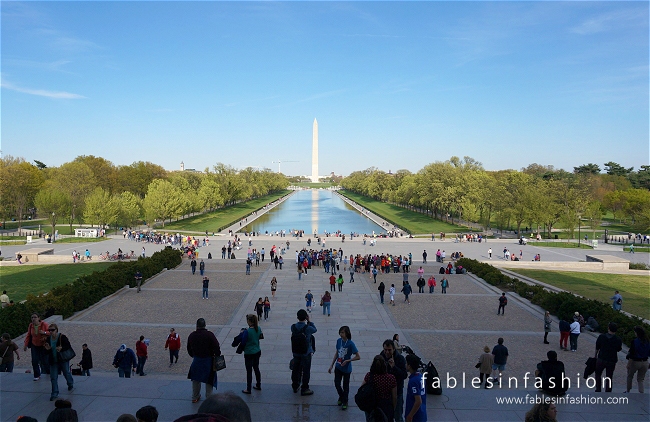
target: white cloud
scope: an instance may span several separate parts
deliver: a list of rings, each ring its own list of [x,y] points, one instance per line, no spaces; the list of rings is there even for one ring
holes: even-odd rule
[[[625,26],[629,25],[635,21],[639,21],[645,16],[647,16],[647,9],[644,11],[637,9],[631,9],[627,10],[620,10],[602,14],[584,21],[579,25],[572,28],[570,31],[581,35],[588,35],[607,31],[613,29],[618,26]]]
[[[81,95],[67,92],[63,91],[51,91],[39,89],[22,88],[5,81],[1,81],[0,86],[3,88],[27,94],[57,99],[85,99],[86,97]]]

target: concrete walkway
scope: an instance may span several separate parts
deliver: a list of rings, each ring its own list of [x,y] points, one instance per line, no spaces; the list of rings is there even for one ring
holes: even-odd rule
[[[201,276],[191,274],[188,261],[146,282],[140,294],[129,288],[58,324],[61,332],[67,335],[80,355],[82,342],[88,343],[94,358],[92,377],[75,377],[76,389],[68,394],[63,387],[61,397],[70,399],[83,421],[114,421],[120,413],[135,413],[140,407],[151,403],[159,409],[161,422],[196,412],[199,405],[190,402],[190,384],[186,377],[190,359],[184,351],[185,342],[198,317],[204,317],[220,341],[228,366],[220,373],[218,391],[235,391],[250,405],[254,421],[363,421],[363,413],[352,405],[346,412],[337,407],[332,375],[327,373],[340,325],[349,325],[363,360],[353,363],[351,397],[359,386],[383,340],[399,332],[402,342],[411,346],[425,361],[433,360],[445,382],[447,375],[459,381],[476,375],[475,363],[484,345],[495,346],[497,337],[503,337],[510,353],[506,375],[518,379],[519,385],[490,390],[443,386],[443,396],[428,396],[427,407],[430,421],[521,421],[532,403],[498,404],[500,398],[529,399],[537,394],[532,385],[522,386],[525,372],[532,372],[549,349],[559,350],[556,322],[549,337],[550,345],[542,345],[542,310],[512,295],[504,317],[496,316],[498,290],[469,275],[451,275],[447,294],[413,294],[409,306],[398,293],[396,306],[380,305],[376,286],[367,274],[355,274],[355,283],[348,283],[349,272],[343,272],[346,282],[341,293],[333,292],[332,317],[324,316],[317,305],[311,315],[318,329],[316,353],[313,358],[311,387],[316,393],[308,398],[293,394],[290,385],[290,325],[296,321],[295,312],[304,306],[305,291],[310,288],[317,298],[328,289],[327,273],[316,267],[298,281],[294,265],[296,247],[306,246],[306,239],[289,238],[292,248],[285,256],[284,270],[275,269],[267,261],[245,276],[243,260],[220,260],[221,243],[213,241],[209,247],[201,248],[200,257],[205,258],[210,251],[215,259],[206,260],[206,275],[211,279],[209,300],[201,300]],[[581,400],[629,400],[624,404],[559,404],[558,421],[622,421],[649,420],[648,394],[624,394],[624,352],[614,375],[614,394],[595,394],[580,377],[586,359],[593,354],[595,335],[582,333],[577,353],[559,352],[573,381],[581,380],[580,388],[572,385],[569,397]],[[51,386],[45,377],[36,382],[24,371],[30,367],[27,353],[22,353],[13,374],[0,374],[0,420],[11,421],[23,413],[44,421],[54,405],[48,401]],[[269,281],[274,277],[279,281],[269,320],[261,322],[263,333],[261,366],[263,391],[248,395],[239,393],[245,386],[244,359],[229,346],[259,297],[271,296]],[[341,247],[345,253],[413,253],[415,264],[409,279],[414,286],[421,251],[426,248],[431,258],[438,247],[486,260],[487,245],[405,239],[380,239],[375,247],[362,244],[360,239],[346,240],[328,238],[328,247]],[[113,355],[122,342],[133,348],[140,334],[151,340],[145,377],[119,379],[111,364]],[[162,345],[171,326],[181,335],[183,346],[179,363],[169,368],[168,355]],[[105,249],[139,250],[144,245],[149,255],[158,246],[117,239],[99,244]],[[256,237],[253,247],[268,249],[281,238]],[[381,274],[378,280],[401,287],[402,274]],[[513,241],[489,242],[495,252],[505,245],[514,249]],[[424,266],[426,276],[437,272],[438,265],[431,263]],[[557,257],[568,262],[579,259],[566,253]],[[525,255],[538,253],[526,246]],[[81,249],[78,245],[61,245]]]

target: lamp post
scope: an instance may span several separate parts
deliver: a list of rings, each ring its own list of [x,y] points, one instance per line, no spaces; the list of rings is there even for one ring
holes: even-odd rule
[[[55,225],[55,212],[53,212],[52,215],[52,243],[56,242],[55,241],[55,233],[54,229]]]
[[[580,249],[581,239],[581,216],[582,215],[578,214],[578,225],[579,231],[578,242],[578,246]]]

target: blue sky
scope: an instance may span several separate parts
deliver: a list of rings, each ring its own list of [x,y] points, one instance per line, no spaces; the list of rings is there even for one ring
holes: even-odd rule
[[[1,116],[2,153],[57,166],[80,155],[100,155],[119,165],[141,160],[153,162],[173,171],[183,160],[187,168],[203,169],[222,161],[235,167],[258,166],[277,169],[276,160],[298,161],[281,165],[285,174],[298,175],[311,173],[311,134],[313,118],[319,119],[320,173],[346,174],[373,166],[386,171],[404,169],[416,171],[431,162],[469,154],[490,170],[524,167],[533,162],[568,169],[590,162],[601,164],[611,160],[635,169],[649,162],[649,2],[260,2],[2,2],[2,66]]]

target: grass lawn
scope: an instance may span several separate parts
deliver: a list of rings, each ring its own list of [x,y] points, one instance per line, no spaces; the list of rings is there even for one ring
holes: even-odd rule
[[[101,242],[110,239],[103,237],[96,238],[80,237],[73,237],[69,238],[63,238],[59,239],[54,243],[92,243]]]
[[[551,271],[522,269],[509,269],[512,271],[537,280],[580,295],[607,303],[611,303],[609,298],[613,296],[615,290],[619,290],[623,298],[623,310],[650,320],[650,309],[647,304],[650,294],[650,281],[648,277],[643,275],[629,275],[594,273]]]
[[[634,251],[635,253],[638,252],[650,252],[650,247],[636,247],[635,245]],[[630,248],[629,246],[625,247],[624,246],[624,251],[627,252],[629,252]]]
[[[26,240],[0,240],[0,245],[22,245],[26,243]]]
[[[386,203],[348,191],[340,191],[340,193],[361,205],[372,212],[403,227],[412,234],[427,234],[445,232],[445,233],[462,232],[467,232],[469,229],[434,219],[421,213],[416,212],[394,205]]]
[[[569,248],[574,248],[589,249],[593,249],[592,247],[583,243],[580,244],[572,242],[548,242],[540,241],[542,242],[532,241],[528,241],[528,245],[534,246],[545,247]]]
[[[274,201],[283,196],[287,195],[290,191],[283,191],[249,201],[237,204],[211,213],[203,214],[168,224],[165,224],[164,228],[159,226],[158,229],[165,231],[180,231],[182,230],[207,232],[216,232],[227,225],[235,222],[267,204]]]
[[[115,263],[107,263],[72,264],[37,265],[7,266],[0,267],[0,291],[6,290],[10,299],[17,303],[22,300],[26,299],[28,294],[41,294],[49,291],[54,287],[67,284],[73,281],[80,276],[88,274],[97,271],[102,271]]]

